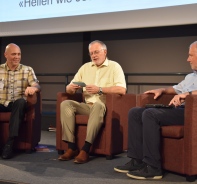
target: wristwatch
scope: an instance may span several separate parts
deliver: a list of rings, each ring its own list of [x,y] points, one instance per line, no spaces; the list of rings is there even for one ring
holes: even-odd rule
[[[101,95],[103,94],[102,88],[100,86],[99,89],[98,94]]]

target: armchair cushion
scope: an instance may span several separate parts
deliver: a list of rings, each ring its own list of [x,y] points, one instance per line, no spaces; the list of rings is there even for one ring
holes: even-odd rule
[[[178,139],[183,138],[184,134],[184,126],[174,125],[176,126],[163,126],[161,129],[161,135],[164,137],[172,138],[176,138]]]

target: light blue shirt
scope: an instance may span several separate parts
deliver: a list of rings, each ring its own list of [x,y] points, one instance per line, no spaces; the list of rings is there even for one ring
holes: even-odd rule
[[[197,71],[193,71],[193,73],[191,73],[187,75],[186,75],[185,79],[176,85],[173,86],[173,89],[174,87],[176,93],[179,94],[191,91],[197,90]]]

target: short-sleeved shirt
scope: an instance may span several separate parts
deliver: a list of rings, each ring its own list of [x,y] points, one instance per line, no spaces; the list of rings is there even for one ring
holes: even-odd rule
[[[191,73],[187,75],[186,75],[185,79],[181,81],[181,82],[176,85],[173,86],[174,89],[177,94],[185,93],[191,91],[197,90],[197,72],[195,71],[192,72],[194,73]]]
[[[14,101],[20,98],[22,98],[26,99],[25,93],[25,89],[29,86],[31,86],[38,82],[38,81],[35,75],[34,71],[31,67],[20,64],[19,65],[15,70],[15,71],[10,70],[7,64],[6,63],[0,65],[0,104],[3,104],[4,106],[8,106],[9,103]]]
[[[116,62],[114,61],[108,60],[106,57],[106,59],[102,65],[98,67],[93,63],[95,62],[89,62],[83,65],[78,71],[71,82],[83,82],[87,84],[85,85],[95,85],[99,87],[107,87],[118,86],[122,87],[126,89],[126,83],[124,73],[121,66]],[[98,101],[103,101],[101,102],[105,103],[105,95],[94,94],[90,94],[86,92],[85,88],[83,88],[84,95],[86,103],[90,103],[88,102],[94,103]]]

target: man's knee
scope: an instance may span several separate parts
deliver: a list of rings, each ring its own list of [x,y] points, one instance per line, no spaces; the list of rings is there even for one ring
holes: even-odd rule
[[[70,100],[64,100],[66,101],[62,101],[60,104],[60,108],[63,109],[61,108],[66,108],[70,106],[72,101]]]
[[[100,102],[95,102],[92,108],[91,112],[95,111],[93,112],[97,111],[95,112],[100,112],[100,113],[104,114],[106,110],[105,104],[104,104]]]
[[[144,108],[138,107],[134,107],[130,109],[128,113],[129,117],[136,117],[134,116],[138,115],[142,114]]]
[[[14,106],[21,107],[23,108],[24,106],[25,108],[27,103],[25,99],[21,98],[19,99],[18,99],[14,102]]]
[[[61,116],[62,114],[64,118],[73,117],[75,114],[76,109],[75,108],[72,100],[66,100],[60,103],[60,111],[64,113],[61,113]]]
[[[159,112],[158,111],[156,108],[150,108],[146,109],[143,113],[142,118],[143,123],[144,122],[149,119],[150,121],[150,119],[155,120],[156,120],[156,118]]]
[[[24,98],[19,98],[21,99],[18,99],[14,102],[19,103],[23,104],[27,102],[26,101]]]

